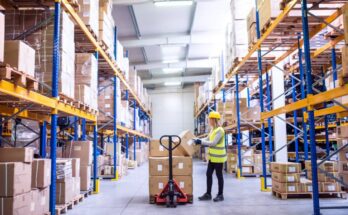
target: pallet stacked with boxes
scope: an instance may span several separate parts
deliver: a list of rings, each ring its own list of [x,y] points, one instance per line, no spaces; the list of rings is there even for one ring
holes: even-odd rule
[[[34,155],[34,150],[31,148],[0,148],[0,181],[2,182],[0,188],[0,200],[2,203],[0,206],[0,210],[2,214],[11,215],[19,214],[38,215],[44,215],[49,214],[49,196],[50,174],[51,171],[49,159],[33,159]]]
[[[337,148],[346,147],[341,151],[339,152],[338,157],[338,165],[339,175],[342,180],[347,184],[348,184],[348,139],[348,126],[341,126],[337,128],[337,138],[338,136],[337,144]]]
[[[174,179],[179,186],[183,191],[183,192],[192,197],[193,191],[192,168],[193,168],[192,159],[192,155],[194,154],[194,150],[191,139],[195,136],[189,131],[184,131],[179,135],[181,139],[181,143],[178,148],[173,151],[173,175]],[[160,144],[159,140],[151,140],[149,147],[149,186],[149,192],[150,202],[153,203],[155,195],[159,194],[163,189],[167,183],[169,179],[169,155],[167,150]],[[168,147],[168,142],[166,142],[164,146]]]
[[[275,196],[282,198],[287,198],[287,195],[301,193],[301,185],[300,181],[301,171],[301,164],[297,163],[283,162],[285,163],[277,162],[272,162],[271,164],[272,182],[272,191]]]

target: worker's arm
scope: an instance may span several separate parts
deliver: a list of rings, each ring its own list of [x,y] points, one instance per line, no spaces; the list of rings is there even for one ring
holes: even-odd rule
[[[200,143],[204,146],[213,146],[217,145],[223,136],[223,133],[220,129],[216,134],[216,135],[213,141],[209,141],[209,138],[207,138],[201,139],[202,143]]]

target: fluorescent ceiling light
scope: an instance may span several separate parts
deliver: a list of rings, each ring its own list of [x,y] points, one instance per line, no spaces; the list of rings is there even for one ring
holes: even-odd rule
[[[156,6],[163,7],[182,6],[189,6],[193,4],[193,1],[191,0],[165,0],[161,1],[154,1],[154,5]]]
[[[181,82],[165,82],[164,85],[167,86],[177,86],[181,85]]]
[[[163,60],[162,62],[165,64],[175,63],[179,62],[179,59],[172,59],[170,60]]]
[[[176,73],[184,71],[183,70],[183,68],[164,68],[162,69],[164,73]]]

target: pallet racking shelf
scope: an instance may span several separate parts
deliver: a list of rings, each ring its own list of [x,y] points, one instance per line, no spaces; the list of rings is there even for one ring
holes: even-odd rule
[[[342,148],[332,153],[328,150],[323,161],[317,164],[316,148],[317,142],[325,142],[328,148],[328,142],[335,139],[328,138],[328,129],[338,125],[328,125],[326,116],[335,113],[338,119],[347,116],[348,104],[341,104],[334,99],[348,95],[348,85],[343,82],[334,88],[323,92],[318,91],[315,86],[328,76],[333,74],[336,79],[338,70],[336,63],[340,60],[336,54],[336,48],[345,38],[341,33],[330,39],[323,45],[311,49],[310,40],[317,37],[327,26],[332,27],[331,23],[344,13],[344,6],[348,1],[293,0],[289,0],[280,15],[272,21],[269,27],[264,30],[262,36],[259,24],[259,11],[256,9],[256,27],[257,41],[251,48],[246,56],[234,63],[218,86],[214,88],[212,95],[195,113],[196,121],[196,126],[205,119],[204,115],[216,107],[215,102],[221,95],[223,103],[226,91],[233,89],[236,94],[235,99],[237,100],[241,91],[247,88],[248,105],[251,96],[259,95],[261,108],[260,127],[257,127],[261,134],[259,143],[262,147],[262,160],[261,191],[269,191],[269,186],[267,182],[266,161],[266,150],[265,143],[267,138],[273,136],[266,133],[265,129],[274,122],[274,118],[281,114],[296,113],[302,112],[303,116],[302,124],[298,122],[297,115],[295,114],[292,123],[286,122],[296,130],[296,135],[289,137],[290,142],[281,148],[273,151],[270,143],[271,162],[273,156],[283,148],[295,143],[297,149],[294,153],[295,159],[298,163],[300,154],[298,150],[299,140],[303,140],[305,161],[311,159],[313,190],[313,206],[314,214],[320,214],[319,193],[318,186],[317,169],[323,171],[318,166],[339,152]],[[276,98],[272,98],[268,89],[270,85],[268,74],[274,67],[293,79],[290,93],[293,93],[293,103],[276,108],[271,105]],[[226,128],[228,132],[236,131],[239,157],[237,167],[237,178],[242,177],[241,166],[241,133],[246,127],[241,124],[243,120],[238,112],[240,103],[236,102],[237,110],[237,124]],[[277,66],[291,55],[297,53],[299,61],[286,70]],[[239,76],[248,76],[255,74],[257,70],[258,78],[249,78],[248,82],[244,88],[239,89],[240,85]],[[318,17],[312,10],[316,9],[327,10],[332,14]],[[266,59],[273,51],[280,47],[284,50],[280,56]],[[324,117],[325,126],[315,126],[315,118]],[[315,133],[317,129],[325,129],[324,137],[316,138]],[[249,87],[258,80],[258,92],[250,92]],[[322,74],[324,68],[328,69],[331,65],[333,71]],[[301,86],[301,90],[299,94],[293,89],[297,86]],[[293,11],[300,12],[297,16],[289,15]],[[315,76],[319,76],[319,80],[312,81]],[[325,106],[333,100],[333,106]],[[273,133],[271,125],[267,132]],[[294,73],[300,74],[300,78],[296,78]],[[317,108],[318,104],[324,107]],[[263,80],[266,73],[265,84]],[[341,182],[338,178],[334,180]],[[327,209],[335,207],[324,207]],[[266,105],[263,104],[266,99]]]
[[[54,48],[53,52],[52,85],[52,95],[48,96],[27,88],[14,84],[7,80],[0,80],[0,91],[2,100],[10,102],[0,105],[0,131],[2,135],[11,135],[11,131],[3,131],[3,124],[11,119],[18,118],[28,119],[36,121],[40,123],[40,132],[38,132],[40,140],[40,157],[46,157],[46,141],[50,137],[50,157],[52,162],[50,196],[50,211],[52,215],[56,213],[55,209],[56,193],[55,181],[56,175],[56,156],[58,137],[58,127],[57,120],[59,116],[74,116],[75,120],[70,129],[72,140],[82,140],[93,139],[93,162],[94,166],[93,181],[93,189],[94,193],[99,193],[99,179],[96,174],[97,161],[98,133],[104,134],[108,137],[112,136],[112,141],[114,144],[114,174],[112,179],[117,179],[116,156],[116,152],[118,137],[125,136],[127,142],[130,135],[141,144],[141,142],[147,142],[151,138],[151,134],[144,134],[136,130],[135,121],[132,129],[118,124],[117,117],[117,104],[116,99],[117,91],[117,78],[121,83],[120,89],[126,91],[127,99],[133,101],[134,115],[136,107],[143,112],[143,119],[151,123],[151,110],[147,109],[138,96],[128,83],[117,64],[117,62],[108,55],[105,48],[95,35],[83,22],[75,10],[71,2],[67,0],[55,0],[50,7],[54,10],[54,34],[53,38]],[[60,14],[62,10],[68,13],[75,23],[75,34],[79,34],[79,45],[83,52],[91,53],[95,53],[96,58],[99,59],[98,68],[98,75],[107,79],[112,80],[114,92],[114,106],[113,113],[110,119],[111,125],[98,122],[98,111],[94,110],[90,110],[73,104],[62,101],[59,97],[58,88],[59,55],[60,33]],[[33,3],[28,5],[26,2],[16,2],[16,8],[20,8],[22,3],[25,9],[31,8],[42,7],[42,5]],[[117,29],[115,26],[115,40],[114,51],[116,56]],[[78,125],[80,121],[81,127],[81,134],[78,133]],[[11,1],[4,1],[10,5],[15,4]],[[106,129],[98,129],[98,126],[105,128]],[[0,144],[3,139],[1,135]],[[47,131],[49,127],[50,132]]]

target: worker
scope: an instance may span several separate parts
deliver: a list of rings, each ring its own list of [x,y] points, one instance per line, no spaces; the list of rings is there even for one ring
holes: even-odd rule
[[[211,192],[213,179],[212,178],[215,169],[218,180],[218,192],[217,196],[213,199],[215,203],[224,200],[223,191],[224,184],[223,173],[223,166],[227,159],[226,153],[225,142],[225,132],[223,128],[219,124],[219,120],[221,119],[221,115],[218,112],[212,111],[209,114],[209,124],[211,128],[211,132],[209,134],[207,138],[201,139],[194,139],[195,144],[204,146],[208,146],[209,157],[209,161],[206,174],[207,180],[207,192],[198,199],[202,201],[207,200],[211,200],[212,198]]]

